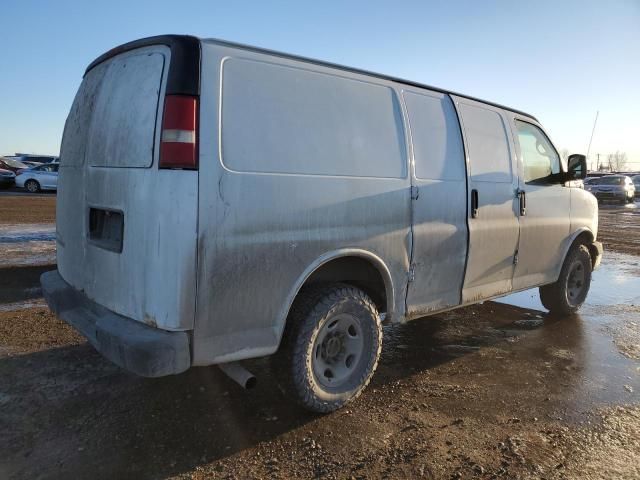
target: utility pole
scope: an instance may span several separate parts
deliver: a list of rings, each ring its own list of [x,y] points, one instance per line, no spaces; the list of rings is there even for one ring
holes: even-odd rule
[[[586,156],[587,160],[589,158],[590,150],[597,122],[599,114],[599,111],[597,111],[593,126],[591,136],[590,138]]]
[[[600,155],[598,152],[597,157],[597,164],[596,171],[599,171],[600,169]]]

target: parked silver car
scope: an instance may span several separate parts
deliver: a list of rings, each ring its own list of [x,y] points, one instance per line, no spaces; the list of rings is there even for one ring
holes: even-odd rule
[[[635,197],[640,197],[640,175],[635,175],[631,177],[631,178],[634,184],[635,190]]]
[[[598,209],[595,197],[570,184],[586,175],[586,157],[574,154],[564,163],[537,119],[524,112],[414,82],[226,42],[182,36],[164,36],[139,40],[112,50],[89,65],[66,122],[61,151],[60,184],[57,206],[57,270],[41,276],[44,295],[53,311],[84,334],[98,351],[125,369],[149,377],[177,374],[193,366],[218,364],[235,379],[246,384],[251,376],[235,361],[274,354],[279,384],[307,408],[323,413],[337,409],[361,393],[377,366],[383,339],[382,322],[402,322],[539,286],[543,305],[560,316],[577,311],[588,294],[592,271],[599,263],[603,247],[596,241]]]
[[[623,175],[606,175],[606,176],[590,179],[585,185],[585,189],[594,195],[600,201],[607,200],[611,200],[626,204],[634,201],[635,193],[635,187],[633,182],[630,177]]]
[[[25,170],[19,171],[15,181],[17,187],[21,187],[32,193],[38,192],[42,190],[57,190],[59,164],[45,164]]]

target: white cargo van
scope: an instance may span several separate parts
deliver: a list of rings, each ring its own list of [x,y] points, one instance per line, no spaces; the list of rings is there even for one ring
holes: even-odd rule
[[[586,175],[585,156],[572,155],[566,165],[536,119],[523,112],[405,80],[222,41],[180,36],[160,36],[132,42],[111,50],[89,65],[67,120],[61,149],[57,214],[58,270],[41,276],[45,297],[52,310],[82,333],[107,358],[131,372],[150,377],[181,373],[193,366],[219,364],[239,382],[251,379],[238,360],[276,354],[282,383],[304,406],[323,413],[340,407],[363,391],[376,367],[383,340],[381,322],[401,322],[539,286],[544,305],[553,312],[569,314],[578,310],[588,293],[592,269],[598,265],[603,248],[597,241],[597,199],[569,183]]]

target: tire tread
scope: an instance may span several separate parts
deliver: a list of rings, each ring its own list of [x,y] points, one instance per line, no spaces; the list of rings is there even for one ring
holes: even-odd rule
[[[578,257],[583,256],[588,260],[589,269],[591,268],[591,256],[588,247],[581,243],[572,247],[563,264],[558,280],[554,283],[540,287],[539,290],[541,302],[545,308],[554,314],[569,315],[577,312],[581,306],[583,302],[578,305],[572,305],[568,302],[566,294],[566,289],[568,270],[570,266]],[[591,278],[589,270],[589,275],[588,284],[590,284]]]
[[[277,355],[276,372],[280,378],[280,383],[284,388],[285,392],[293,395],[303,407],[319,413],[328,413],[341,407],[359,396],[369,383],[378,363],[382,346],[382,330],[377,309],[374,303],[363,291],[346,284],[324,284],[306,287],[301,291],[293,304],[283,338],[282,345]],[[312,387],[305,379],[313,375],[307,364],[306,350],[309,346],[308,340],[319,327],[319,323],[322,318],[342,303],[354,301],[362,304],[376,320],[375,334],[377,335],[376,350],[369,361],[370,365],[365,369],[357,381],[359,386],[354,394],[345,400],[329,401],[319,399]]]

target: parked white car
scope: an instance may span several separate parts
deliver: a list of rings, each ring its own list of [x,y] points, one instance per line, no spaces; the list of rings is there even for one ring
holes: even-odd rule
[[[18,172],[15,182],[17,187],[23,188],[32,193],[38,192],[42,190],[57,190],[59,164],[46,164]]]

